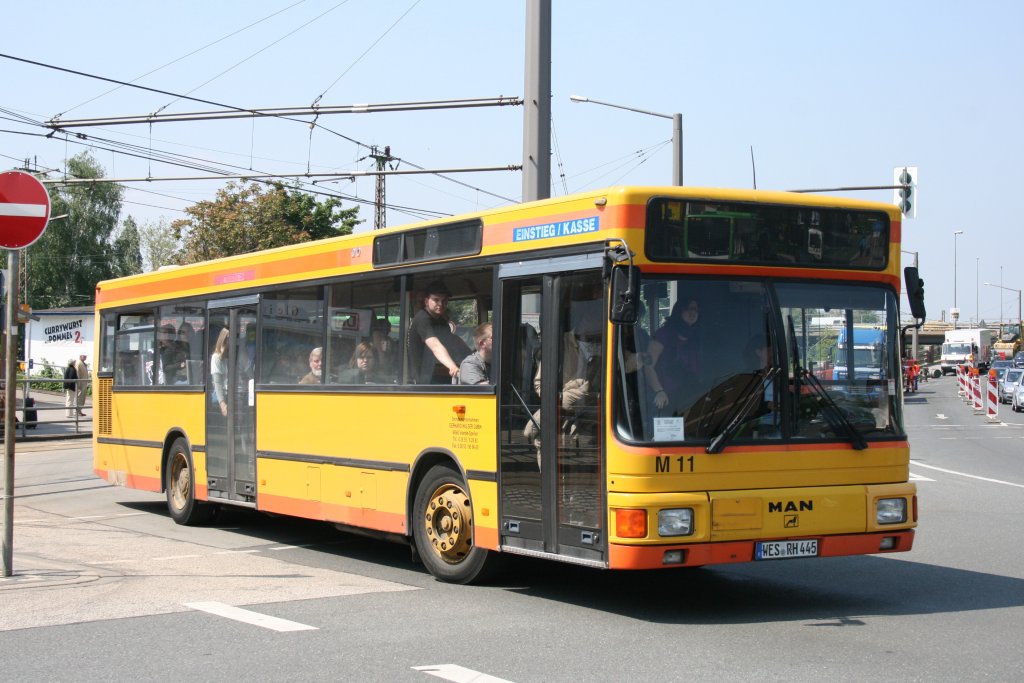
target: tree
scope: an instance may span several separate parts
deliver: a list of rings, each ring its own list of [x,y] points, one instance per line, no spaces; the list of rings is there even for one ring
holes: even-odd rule
[[[95,285],[101,280],[110,278],[113,274],[111,237],[118,223],[122,203],[123,187],[112,183],[99,182],[87,184],[56,185],[49,188],[51,200],[51,215],[68,217],[52,221],[38,241],[26,249],[27,271],[27,286],[26,301],[35,309],[90,305],[94,301]],[[102,178],[105,171],[87,151],[67,160],[69,175],[74,178]]]
[[[142,272],[142,257],[140,247],[140,234],[136,223],[133,217],[129,216],[124,222],[120,231],[113,242],[113,254],[112,269],[114,277],[122,277]]]
[[[154,271],[163,266],[176,263],[177,253],[180,246],[174,230],[162,217],[156,222],[150,222],[143,225],[140,229],[140,246],[146,271]]]
[[[333,197],[320,201],[299,189],[296,183],[288,187],[278,182],[267,185],[257,183],[239,184],[231,182],[217,193],[216,200],[198,202],[185,210],[189,218],[173,221],[171,228],[182,243],[179,262],[190,263],[319,239],[349,234],[358,223],[358,207],[341,210],[341,200]]]

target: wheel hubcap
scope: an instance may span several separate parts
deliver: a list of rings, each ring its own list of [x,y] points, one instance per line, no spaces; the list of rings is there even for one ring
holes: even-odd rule
[[[172,461],[171,478],[170,484],[173,502],[176,508],[181,509],[185,507],[188,497],[188,493],[190,489],[190,471],[184,458],[177,454]]]
[[[452,564],[462,561],[471,548],[471,515],[468,496],[458,486],[447,484],[438,488],[431,497],[426,510],[424,520],[427,536],[435,552],[446,562]]]

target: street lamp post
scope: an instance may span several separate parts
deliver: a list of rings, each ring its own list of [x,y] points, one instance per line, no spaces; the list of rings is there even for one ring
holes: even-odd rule
[[[635,112],[672,120],[673,124],[672,140],[673,154],[673,185],[683,186],[683,142],[682,113],[667,114],[606,102],[578,95],[570,95],[570,101],[577,103],[592,103]]]
[[[963,232],[965,231],[959,230],[953,232],[954,238],[954,296],[953,309],[951,312],[951,317],[953,317],[953,326],[955,330],[957,326],[957,320],[959,316],[959,311],[957,305],[957,237],[965,233]]]
[[[1022,320],[1021,315],[1022,311],[1021,302],[1021,298],[1022,290],[1003,286],[1004,285],[985,282],[985,286],[990,286],[1009,291],[1017,293],[1018,303],[1018,314],[1017,325],[1020,326]],[[1018,334],[1024,333],[1024,330],[1019,330]]]

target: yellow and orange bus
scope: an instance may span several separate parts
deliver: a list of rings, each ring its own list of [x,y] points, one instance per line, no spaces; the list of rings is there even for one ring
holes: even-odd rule
[[[916,488],[909,480],[909,446],[904,428],[899,367],[900,215],[894,206],[854,200],[774,192],[672,187],[615,187],[602,190],[211,261],[99,283],[96,293],[96,328],[94,470],[110,483],[166,494],[171,517],[180,524],[200,524],[225,505],[302,517],[410,543],[428,570],[442,581],[471,582],[502,552],[612,569],[648,569],[911,550],[917,519]],[[879,363],[868,372],[850,362],[844,373],[821,373],[840,332],[867,324],[885,330]],[[482,322],[492,322],[492,352],[480,384],[460,384],[450,369],[474,344],[473,333]],[[442,366],[413,321],[426,305],[442,306],[430,316],[451,355]],[[911,301],[921,299],[915,271]]]

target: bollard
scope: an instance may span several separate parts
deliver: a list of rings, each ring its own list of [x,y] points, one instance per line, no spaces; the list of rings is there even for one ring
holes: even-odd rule
[[[989,375],[988,389],[987,394],[988,407],[987,412],[987,417],[989,421],[998,421],[999,404],[996,379],[994,375]]]

